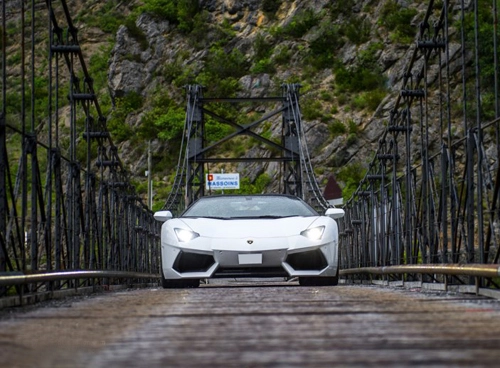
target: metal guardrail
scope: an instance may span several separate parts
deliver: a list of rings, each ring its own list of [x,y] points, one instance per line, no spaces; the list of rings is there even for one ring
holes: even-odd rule
[[[154,274],[134,272],[120,271],[79,270],[78,270],[73,271],[53,272],[46,273],[26,274],[20,273],[4,274],[0,274],[0,286],[11,286],[18,285],[41,282],[57,281],[81,279],[110,278],[122,278],[147,279],[160,278],[159,274]]]
[[[500,266],[491,264],[420,264],[418,265],[403,265],[393,266],[373,267],[353,268],[340,270],[339,272],[341,276],[360,274],[388,275],[393,274],[409,274],[413,273],[426,274],[434,274],[462,276],[467,276],[491,278],[500,277]]]
[[[363,274],[385,275],[396,274],[409,274],[413,273],[428,274],[454,275],[491,278],[500,277],[500,266],[489,264],[422,264],[420,265],[408,265],[373,267],[368,267],[344,269],[339,271],[340,276]],[[144,279],[159,278],[159,274],[154,274],[122,271],[77,270],[73,271],[54,272],[30,274],[16,273],[4,274],[0,274],[0,286],[11,286],[31,283],[68,280],[80,279],[103,278],[133,278]]]

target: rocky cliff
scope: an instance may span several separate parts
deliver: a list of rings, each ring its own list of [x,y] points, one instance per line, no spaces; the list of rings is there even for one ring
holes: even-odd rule
[[[410,47],[415,38],[419,22],[427,8],[427,2],[351,0],[341,2],[321,0],[312,1],[298,0],[250,0],[244,1],[220,0],[180,1],[118,2],[112,10],[128,16],[113,35],[108,67],[108,86],[114,106],[110,119],[110,128],[116,132],[125,129],[127,134],[117,138],[124,161],[141,182],[147,166],[147,141],[152,142],[155,184],[158,198],[165,195],[175,170],[179,132],[178,121],[185,104],[184,84],[198,83],[205,87],[205,96],[222,97],[229,94],[241,96],[279,96],[281,83],[301,83],[301,106],[314,166],[320,183],[324,185],[329,174],[336,175],[342,187],[347,185],[348,175],[361,175],[364,165],[370,161],[389,116],[391,95],[397,94]],[[270,188],[277,173],[276,164],[241,164],[237,167],[223,166],[214,169],[237,170],[252,183],[263,174],[270,178]],[[239,142],[221,149],[217,154],[226,157],[250,154],[260,156],[267,154],[260,145],[250,142]],[[257,131],[279,140],[281,125],[280,118],[260,126]],[[227,112],[242,123],[264,110],[263,106]],[[87,28],[87,35],[99,33],[97,25]],[[130,103],[130,96],[136,96],[136,104]],[[166,4],[172,4],[171,12],[166,11]]]

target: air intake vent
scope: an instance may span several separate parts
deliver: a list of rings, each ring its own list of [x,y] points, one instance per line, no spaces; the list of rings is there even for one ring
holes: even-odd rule
[[[173,268],[180,273],[191,272],[206,272],[215,262],[213,256],[194,253],[181,252],[177,257],[174,263]]]
[[[286,261],[291,267],[298,271],[315,270],[319,270],[323,269],[328,265],[325,257],[323,253],[320,249],[317,249],[312,251],[307,251],[288,255]]]

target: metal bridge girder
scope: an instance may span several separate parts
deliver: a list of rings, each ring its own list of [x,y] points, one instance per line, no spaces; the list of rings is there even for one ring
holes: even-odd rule
[[[311,164],[305,144],[304,131],[302,127],[299,103],[299,84],[283,85],[283,97],[252,98],[205,98],[202,94],[202,87],[198,85],[187,86],[187,103],[185,127],[179,157],[179,163],[172,190],[163,208],[180,212],[186,206],[201,196],[205,195],[205,164],[223,162],[266,162],[275,161],[281,163],[281,186],[283,193],[296,195],[307,200],[308,198],[304,190],[304,185],[308,185],[314,201],[324,208],[328,206],[323,198],[313,174]],[[272,103],[281,102],[282,106],[251,123],[242,125],[220,116],[208,109],[208,105],[215,102],[220,103],[265,102]],[[244,135],[252,137],[267,146],[280,151],[281,157],[252,157],[228,158],[210,157],[211,150],[239,135]],[[279,113],[282,115],[282,140],[281,145],[251,130]],[[236,130],[217,142],[208,144],[205,135],[206,115],[235,129]],[[307,175],[308,179],[304,180],[303,175]]]

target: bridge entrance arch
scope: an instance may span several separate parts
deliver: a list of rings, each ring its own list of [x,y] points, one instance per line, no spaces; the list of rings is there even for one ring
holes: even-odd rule
[[[199,85],[187,85],[187,103],[185,124],[179,157],[179,162],[172,190],[163,208],[177,212],[205,194],[205,180],[207,164],[211,163],[234,162],[280,162],[280,186],[282,193],[294,195],[302,198],[315,207],[326,208],[328,204],[322,195],[313,173],[312,168],[304,136],[299,103],[300,84],[283,84],[282,89],[282,95],[274,97],[243,98],[212,98],[203,96],[203,88]],[[213,156],[215,149],[231,139],[243,135],[249,136],[280,154],[267,157],[254,157],[222,158]],[[254,121],[243,125],[238,123],[215,112],[210,107],[215,103],[241,104],[246,103],[274,104],[275,108]],[[281,113],[281,141],[278,143],[252,130]],[[206,141],[206,123],[207,117],[234,128],[233,132],[213,143]]]

